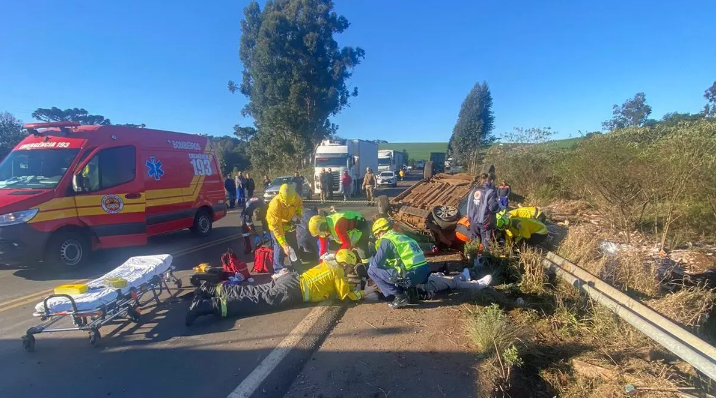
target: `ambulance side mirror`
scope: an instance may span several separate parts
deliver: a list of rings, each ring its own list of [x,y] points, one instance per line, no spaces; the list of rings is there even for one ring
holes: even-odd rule
[[[72,187],[74,192],[76,193],[80,193],[85,191],[84,184],[84,179],[82,175],[80,174],[76,174],[74,175],[73,176]]]

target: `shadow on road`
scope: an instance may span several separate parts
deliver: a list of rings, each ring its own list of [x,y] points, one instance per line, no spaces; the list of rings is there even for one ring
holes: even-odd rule
[[[102,250],[94,253],[92,262],[85,267],[80,269],[65,271],[49,268],[41,262],[23,265],[1,265],[2,269],[17,269],[12,275],[28,280],[41,281],[77,279],[86,279],[95,277],[115,268],[132,256],[159,254],[171,254],[196,248],[198,253],[208,249],[199,249],[203,246],[239,233],[241,228],[233,226],[216,227],[211,236],[203,238],[197,238],[188,231],[180,231],[151,238],[148,245],[144,246]],[[243,243],[237,247],[236,242],[244,242],[240,239],[236,239],[229,242],[222,243],[211,248],[221,247],[224,252],[229,246],[236,250],[243,250]],[[187,269],[179,266],[184,262],[178,259],[190,256],[191,252],[175,258],[174,265],[179,269]]]

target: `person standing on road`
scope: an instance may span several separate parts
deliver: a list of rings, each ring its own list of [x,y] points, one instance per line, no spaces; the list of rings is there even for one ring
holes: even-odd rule
[[[483,250],[488,250],[492,237],[493,231],[495,224],[495,214],[499,209],[499,205],[496,191],[492,180],[488,174],[484,173],[481,175],[482,185],[477,187],[471,192],[468,200],[467,213],[471,228],[472,236],[480,237],[480,241]]]
[[[268,176],[269,175],[264,175],[263,180],[263,187],[265,191],[271,184],[271,181]]]
[[[242,206],[244,205],[245,197],[245,179],[242,172],[239,172],[235,179],[235,181],[237,189],[237,194],[238,206]]]
[[[399,171],[399,176],[401,181],[404,181],[404,177],[405,173],[403,169],[401,168]]]
[[[328,196],[329,200],[333,200],[335,181],[335,179],[331,168],[328,168],[328,176],[327,178],[329,187]]]
[[[235,208],[236,196],[236,186],[235,182],[231,177],[230,175],[227,175],[224,184],[225,189],[228,195],[229,203],[229,208],[231,209]]]
[[[299,197],[303,198],[303,193],[304,195],[303,188],[303,184],[304,180],[302,176],[300,176],[299,172],[295,172],[292,181],[295,185],[295,189]]]
[[[499,206],[503,209],[507,209],[509,197],[511,193],[511,187],[503,179],[497,189],[497,193],[499,198]]]
[[[320,190],[320,197],[321,203],[325,203],[328,197],[330,187],[330,183],[329,179],[328,174],[325,168],[323,168],[319,176]]]
[[[246,184],[245,186],[247,198],[248,199],[252,198],[254,195],[255,188],[255,184],[254,180],[250,177],[249,173],[247,172],[245,176]]]
[[[341,179],[342,192],[344,197],[344,202],[349,200],[351,199],[351,195],[353,179],[349,175],[347,170],[344,170],[344,173]]]
[[[389,304],[390,308],[396,309],[406,307],[410,303],[405,290],[409,288],[427,282],[430,270],[423,251],[415,240],[392,230],[392,224],[386,218],[380,218],[374,222],[372,229],[373,235],[377,240],[376,245],[377,249],[375,255],[371,258],[368,270],[368,275],[377,285],[385,297],[394,296],[394,300]]]
[[[278,193],[269,203],[266,218],[268,229],[270,230],[273,243],[273,267],[276,274],[284,267],[284,259],[289,256],[292,248],[295,253],[298,248],[297,242],[295,225],[299,223],[302,215],[302,201],[291,184],[282,184]],[[292,265],[294,261],[289,258]]]
[[[373,202],[373,197],[374,189],[377,183],[375,175],[369,166],[366,170],[366,174],[363,181],[363,189],[366,193],[366,197],[369,202]]]
[[[223,318],[228,317],[251,316],[289,308],[305,302],[320,302],[334,296],[342,300],[349,299],[357,302],[369,294],[375,295],[375,288],[371,286],[361,291],[359,286],[351,286],[346,279],[346,269],[350,270],[356,265],[357,257],[349,250],[341,250],[331,259],[326,259],[300,275],[295,272],[282,272],[280,276],[268,283],[257,285],[248,284],[234,285],[219,284],[214,286],[205,283],[195,290],[193,300],[186,315],[185,324],[190,327],[199,316],[212,315]]]

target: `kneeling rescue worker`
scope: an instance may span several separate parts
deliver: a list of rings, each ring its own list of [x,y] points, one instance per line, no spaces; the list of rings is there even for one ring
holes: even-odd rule
[[[388,304],[390,308],[401,308],[410,304],[405,290],[418,285],[426,283],[430,270],[422,250],[416,241],[407,236],[393,231],[391,222],[383,217],[374,222],[372,229],[373,235],[377,240],[376,245],[377,251],[370,261],[368,272],[369,277],[374,281],[385,297],[394,296],[394,301]]]
[[[365,297],[366,291],[353,288],[346,280],[344,267],[354,267],[358,261],[356,255],[351,250],[339,250],[333,259],[325,259],[319,264],[301,274],[284,269],[279,276],[268,283],[257,285],[229,285],[222,283],[215,285],[204,284],[195,290],[193,301],[186,316],[186,325],[190,326],[199,316],[210,315],[225,317],[234,317],[256,315],[285,309],[303,302],[320,302],[334,295],[343,300],[347,298],[356,301]],[[370,292],[372,287],[365,288]]]
[[[371,230],[370,225],[360,213],[353,211],[347,211],[343,212],[338,212],[327,216],[315,215],[309,220],[308,227],[310,234],[315,237],[319,237],[320,248],[319,249],[319,255],[324,255],[328,250],[328,238],[341,245],[339,250],[346,249],[355,249],[362,263],[367,263],[369,238]]]

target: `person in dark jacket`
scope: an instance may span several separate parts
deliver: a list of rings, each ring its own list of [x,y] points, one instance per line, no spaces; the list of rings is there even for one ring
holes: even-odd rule
[[[294,183],[297,194],[302,198],[304,193],[303,192],[303,186],[304,178],[297,172],[295,172],[292,181]]]
[[[245,247],[244,254],[249,254],[253,251],[251,241],[251,237],[261,236],[268,231],[266,224],[266,204],[263,199],[256,197],[251,197],[246,201],[246,205],[241,213],[242,229],[242,233]],[[260,220],[263,233],[259,234],[254,222]]]
[[[500,208],[505,209],[508,207],[508,203],[509,197],[511,193],[511,188],[503,179],[497,189],[497,193],[499,198],[499,204]]]
[[[330,187],[328,193],[328,198],[329,200],[333,200],[333,195],[335,183],[335,178],[330,167],[328,170],[327,175],[328,173],[327,179],[329,187]]]
[[[489,247],[495,225],[495,214],[499,209],[499,204],[496,190],[491,178],[488,174],[481,174],[482,184],[471,191],[468,201],[467,213],[470,224],[472,238],[479,237],[484,251]]]
[[[250,177],[249,173],[245,173],[245,185],[244,187],[246,191],[247,197],[248,198],[252,198],[254,195],[255,188],[255,184],[254,180]]]
[[[233,209],[234,207],[235,209],[236,195],[236,186],[234,180],[229,176],[227,176],[224,182],[224,186],[229,198],[229,208]]]

